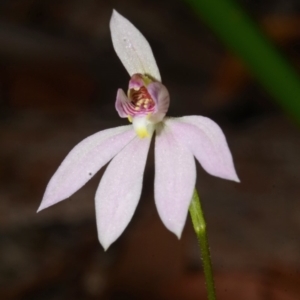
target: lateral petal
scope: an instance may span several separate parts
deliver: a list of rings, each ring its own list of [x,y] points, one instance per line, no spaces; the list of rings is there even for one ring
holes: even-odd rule
[[[149,75],[155,79],[161,82],[161,76],[154,57],[150,46],[148,42],[138,29],[131,23],[125,18],[121,15],[114,9],[110,22],[110,27],[113,45],[116,52],[119,58],[129,74],[131,76],[138,73],[145,75]]]
[[[96,193],[96,216],[99,240],[105,250],[120,236],[130,221],[133,215],[141,195],[144,171],[151,138],[147,138],[141,139],[137,137],[132,141],[117,155],[114,158],[108,166],[101,180]]]
[[[170,127],[177,139],[187,147],[189,148],[204,169],[210,174],[222,178],[239,182],[239,179],[236,173],[231,153],[224,134],[220,127],[215,122],[208,118],[200,116],[187,116],[179,118],[173,118],[166,120],[166,125]]]
[[[118,113],[121,118],[127,118],[130,114],[130,110],[129,112],[130,106],[130,102],[128,98],[122,89],[118,89],[117,94],[115,105],[115,107]]]
[[[162,121],[166,114],[168,110],[170,102],[170,98],[169,93],[165,86],[159,82],[153,82],[149,84],[147,88],[150,95],[155,102],[156,106],[156,111],[152,114],[151,114],[149,119],[154,122],[156,123]]]
[[[74,147],[65,158],[48,184],[42,201],[38,211],[39,211],[57,203],[69,197],[79,189],[94,176],[97,171],[110,160],[127,144],[135,137],[135,133],[131,125],[104,130],[99,132],[86,138]]]
[[[192,154],[184,145],[177,141],[173,135],[173,132],[167,127],[163,127],[157,132],[155,144],[155,186],[154,190],[155,194],[155,202],[160,218],[166,227],[180,238],[186,219],[188,210],[192,197],[195,186],[196,178],[196,171],[194,158]]]

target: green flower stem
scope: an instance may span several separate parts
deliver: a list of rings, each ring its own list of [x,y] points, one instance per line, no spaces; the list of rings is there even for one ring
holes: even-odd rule
[[[206,224],[199,197],[197,191],[195,189],[191,203],[189,209],[194,229],[196,233],[199,242],[201,253],[206,284],[208,300],[215,300],[216,298],[214,282],[212,267],[209,247],[206,229]]]
[[[223,41],[227,47],[240,57],[251,72],[269,92],[284,110],[295,117],[300,121],[300,82],[299,75],[291,65],[275,48],[269,40],[264,35],[257,24],[256,25],[234,0],[185,0],[194,8],[196,12],[214,31]]]

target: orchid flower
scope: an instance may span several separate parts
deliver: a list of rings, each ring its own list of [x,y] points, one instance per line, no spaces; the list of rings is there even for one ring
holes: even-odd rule
[[[200,116],[188,116],[176,118],[165,117],[169,106],[170,98],[167,88],[161,83],[161,77],[156,62],[149,44],[142,34],[125,18],[114,10],[110,22],[110,27],[113,45],[117,54],[130,76],[129,85],[127,95],[121,88],[117,92],[115,107],[121,118],[127,118],[132,124],[104,130],[89,136],[74,147],[61,164],[47,186],[39,211],[57,203],[69,197],[78,190],[92,178],[98,170],[111,160],[100,182],[95,196],[96,216],[99,240],[105,250],[120,236],[131,220],[141,195],[144,171],[148,152],[152,136],[155,131],[155,176],[154,191],[155,203],[161,220],[168,229],[180,238],[186,219],[196,182],[196,170],[194,157],[198,160],[202,167],[211,175],[239,182],[225,137],[219,126],[208,118]]]

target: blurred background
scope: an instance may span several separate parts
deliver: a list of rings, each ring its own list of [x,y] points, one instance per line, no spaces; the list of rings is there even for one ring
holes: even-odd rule
[[[43,300],[88,299],[120,300],[135,299],[206,299],[204,281],[197,242],[189,219],[180,241],[162,225],[154,205],[153,192],[153,148],[149,154],[142,197],[136,213],[122,236],[105,253],[97,239],[94,204],[94,195],[103,170],[71,198],[40,213],[36,213],[48,181],[71,148],[85,137],[103,129],[128,123],[117,115],[114,106],[117,88],[127,89],[129,77],[113,50],[109,29],[109,19],[114,8],[131,21],[145,36],[152,46],[163,80],[171,95],[170,116],[203,115],[213,118],[223,128],[232,152],[241,183],[237,184],[210,176],[198,165],[197,186],[206,215],[217,289],[218,299],[245,300],[285,300],[300,299],[300,126],[296,116],[290,117],[263,87],[244,62],[223,44],[218,36],[186,1],[174,0],[146,1],[60,0],[1,0],[0,6],[0,298],[4,300]],[[239,0],[238,2],[298,73],[300,69],[300,0]]]

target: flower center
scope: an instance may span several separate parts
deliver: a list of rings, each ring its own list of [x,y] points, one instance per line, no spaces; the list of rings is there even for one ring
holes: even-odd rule
[[[129,90],[129,98],[131,102],[134,106],[134,110],[137,111],[145,110],[149,112],[153,111],[155,106],[155,102],[154,101],[151,97],[146,87],[144,86],[143,86],[139,88],[134,88]]]
[[[137,73],[132,76],[129,82],[127,95],[120,89],[118,90],[116,102],[116,109],[118,112],[120,117],[124,118],[127,117],[132,124],[139,138],[150,137],[155,129],[156,124],[162,121],[165,116],[169,106],[169,94],[165,86],[150,76]]]

